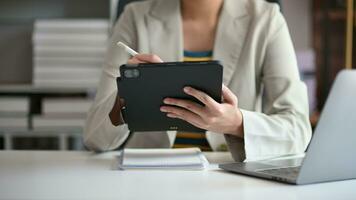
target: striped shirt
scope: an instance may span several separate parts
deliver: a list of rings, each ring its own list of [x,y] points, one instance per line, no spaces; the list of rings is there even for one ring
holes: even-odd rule
[[[212,150],[206,138],[206,134],[204,133],[179,132],[178,132],[174,143],[173,148],[182,148],[197,147],[201,149],[203,151],[210,151]],[[212,60],[212,51],[195,52],[189,51],[184,51],[184,60],[185,62],[206,61]]]
[[[212,60],[212,56],[213,52],[211,51],[204,51],[198,52],[188,51],[184,51],[184,61],[186,62],[203,61],[208,61]]]

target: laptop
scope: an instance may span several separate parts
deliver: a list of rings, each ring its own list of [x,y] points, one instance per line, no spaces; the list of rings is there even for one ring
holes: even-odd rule
[[[356,70],[345,70],[339,73],[333,85],[323,110],[309,146],[304,158],[297,158],[281,160],[268,160],[255,162],[219,164],[220,168],[231,172],[273,180],[298,185],[352,179],[356,179]]]

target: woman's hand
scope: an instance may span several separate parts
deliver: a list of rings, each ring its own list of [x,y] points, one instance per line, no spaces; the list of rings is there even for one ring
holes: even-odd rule
[[[148,63],[159,63],[163,62],[161,58],[159,56],[152,54],[139,54],[134,56],[130,59],[129,59],[127,63],[130,64]]]
[[[122,116],[121,111],[122,108],[125,104],[124,100],[120,98],[117,96],[114,104],[112,109],[109,114],[110,119],[113,125],[116,126],[124,124],[124,121]]]
[[[222,90],[223,102],[221,104],[217,102],[204,92],[195,89],[190,87],[185,87],[184,90],[185,93],[194,97],[204,104],[203,106],[192,101],[172,98],[165,98],[163,103],[168,104],[161,107],[161,111],[167,113],[167,116],[171,118],[178,118],[183,120],[195,126],[209,131],[222,133],[234,135],[239,137],[243,137],[243,121],[242,114],[238,107],[238,100],[236,96],[224,85],[223,86]]]

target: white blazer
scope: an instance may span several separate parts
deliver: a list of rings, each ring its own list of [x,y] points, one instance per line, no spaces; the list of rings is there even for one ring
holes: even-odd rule
[[[239,100],[239,107],[243,113],[244,140],[233,136],[207,132],[207,139],[215,151],[221,144],[226,143],[235,160],[239,161],[248,160],[256,160],[279,156],[285,154],[304,153],[311,137],[306,86],[300,79],[294,50],[286,23],[277,5],[268,3],[263,0],[225,0],[220,17],[213,52],[213,59],[221,61],[224,67],[223,81],[237,96]],[[159,55],[164,61],[183,61],[183,44],[182,25],[179,0],[152,0],[134,3],[128,5],[114,28],[95,101],[89,112],[85,129],[84,140],[87,147],[93,150],[102,151],[112,150],[119,147],[125,143],[127,147],[148,147],[167,148],[173,145],[176,132],[172,131],[168,132],[130,133],[127,125],[113,126],[108,115],[113,106],[117,93],[116,79],[119,75],[119,66],[127,62],[129,58],[128,54],[114,44],[118,41],[122,41],[142,53],[150,53]],[[125,142],[129,134],[133,134],[129,141]]]

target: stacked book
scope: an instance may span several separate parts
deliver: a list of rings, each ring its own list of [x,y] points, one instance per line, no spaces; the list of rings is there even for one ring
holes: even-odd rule
[[[43,100],[42,105],[42,114],[37,116],[33,116],[33,127],[35,130],[44,129],[49,129],[53,130],[53,128],[58,128],[63,131],[76,129],[81,131],[84,126],[85,121],[87,113],[92,103],[92,99],[74,98],[49,98]]]
[[[28,98],[16,97],[18,98],[10,97],[1,97],[0,100],[0,131],[12,130],[16,129],[17,130],[27,130],[28,126],[29,101],[29,99]]]
[[[37,86],[43,86],[48,87],[52,86],[59,87],[84,87],[88,88],[96,86],[99,80],[101,68],[106,50],[108,37],[109,24],[108,20],[94,19],[87,20],[81,19],[40,19],[35,21],[33,39],[34,56],[33,63],[34,68],[33,77],[33,83]]]

